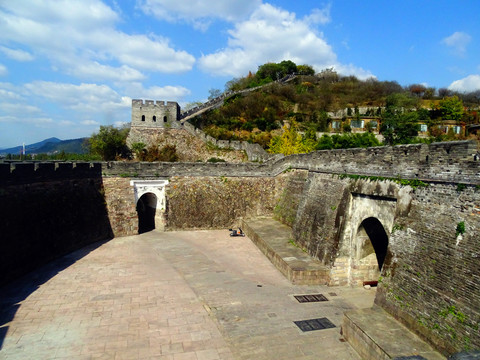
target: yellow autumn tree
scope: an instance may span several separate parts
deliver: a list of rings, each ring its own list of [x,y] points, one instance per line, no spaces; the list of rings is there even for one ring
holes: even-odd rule
[[[302,153],[307,153],[313,151],[315,148],[316,143],[313,139],[307,138],[303,138],[302,135],[298,133],[296,123],[292,122],[291,126],[289,128],[285,125],[282,130],[283,130],[283,134],[280,136],[276,136],[272,138],[270,142],[268,151],[271,153],[277,153],[287,155]]]

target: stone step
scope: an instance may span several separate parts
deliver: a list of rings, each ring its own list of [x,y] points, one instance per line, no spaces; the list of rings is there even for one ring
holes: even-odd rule
[[[373,308],[349,311],[344,313],[342,328],[342,333],[344,337],[363,359],[367,360],[390,359],[413,359],[446,360],[444,356],[437,352],[429,345],[409,330],[389,314],[378,306],[374,306]]]
[[[278,269],[292,284],[307,285],[328,284],[329,278],[329,269],[319,261],[313,258],[301,249],[292,243],[293,238],[291,228],[271,218],[266,217],[249,220],[242,220],[242,228],[245,233]]]

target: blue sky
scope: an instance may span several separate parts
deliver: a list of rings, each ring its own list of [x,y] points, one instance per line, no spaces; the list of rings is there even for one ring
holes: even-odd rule
[[[54,136],[63,139],[89,136],[102,125],[117,125],[130,121],[131,98],[177,101],[182,105],[207,99],[210,89],[223,89],[227,81],[255,71],[261,64],[286,60],[312,65],[317,71],[333,66],[341,74],[353,74],[360,78],[375,77],[380,80],[396,80],[402,85],[419,83],[438,88],[446,87],[463,92],[480,89],[480,28],[478,24],[480,5],[478,0],[445,1],[441,0],[364,1],[356,0],[335,1],[239,0],[0,0],[0,148],[32,143]]]

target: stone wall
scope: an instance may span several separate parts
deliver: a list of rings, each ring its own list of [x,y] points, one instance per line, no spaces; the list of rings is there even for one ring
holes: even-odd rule
[[[52,258],[96,240],[107,238],[113,232],[117,236],[134,234],[139,230],[133,190],[129,179],[168,179],[166,229],[223,228],[238,226],[240,219],[274,214],[285,223],[292,225],[295,241],[312,255],[331,267],[331,285],[360,281],[371,264],[363,264],[356,258],[358,223],[365,217],[377,217],[388,236],[388,250],[382,271],[376,302],[446,353],[480,346],[478,329],[480,302],[479,232],[480,226],[480,159],[476,142],[451,142],[438,144],[324,151],[272,159],[263,163],[157,163],[115,162],[98,164],[78,163],[0,163],[0,231],[2,238],[0,253],[1,282],[19,275]],[[406,179],[425,181],[427,187],[411,187]],[[457,228],[463,222],[466,233],[457,236]],[[350,178],[344,174],[357,174],[365,177]],[[392,218],[384,216],[384,212],[393,213]]]
[[[249,143],[245,141],[234,141],[218,140],[206,134],[201,130],[195,127],[191,124],[187,122],[184,123],[184,128],[187,132],[196,137],[202,140],[203,142],[211,144],[219,148],[223,149],[227,149],[245,151],[248,161],[257,161],[262,162],[272,158],[272,154],[267,153],[259,144]]]
[[[477,141],[456,141],[452,142],[433,143],[429,145],[423,144],[404,145],[389,147],[378,147],[355,149],[324,150],[306,154],[291,155],[275,161],[272,165],[278,169],[287,168],[306,169],[317,172],[341,174],[354,174],[371,176],[398,177],[406,179],[417,179],[453,182],[480,183],[480,154]]]
[[[130,185],[130,178],[114,177],[104,177],[103,181],[105,192],[105,200],[113,233],[115,237],[128,236],[138,234],[138,229],[139,223],[136,208],[134,189],[132,185]]]
[[[480,188],[473,186],[460,186],[453,184],[439,184],[431,183],[429,187],[416,189],[412,194],[411,206],[408,214],[399,214],[395,220],[397,230],[391,235],[389,247],[393,257],[382,272],[381,282],[378,288],[376,302],[446,354],[469,349],[480,348],[480,335],[478,329],[480,322],[480,237]],[[465,234],[457,234],[457,225],[463,222],[465,226]]]
[[[196,177],[172,177],[167,188],[167,221],[166,228],[170,230],[189,229],[212,229],[238,227],[242,218],[254,218],[260,216],[271,216],[285,185],[290,175],[285,174],[275,178],[255,177]]]
[[[459,183],[480,183],[480,155],[475,141],[458,141],[441,143],[406,145],[391,147],[377,147],[362,149],[347,149],[318,151],[307,154],[300,154],[283,157],[277,157],[262,163],[240,163],[234,164],[222,163],[159,163],[117,162],[103,163],[102,172],[107,175],[134,174],[140,177],[163,176],[248,176],[275,176],[289,169],[301,169],[317,173],[340,174],[353,174],[371,176]]]
[[[303,248],[307,250],[310,255],[320,260],[326,265],[332,266],[336,257],[340,239],[340,232],[343,227],[350,194],[348,180],[341,180],[326,174],[310,173],[306,185],[305,192],[302,194],[296,218],[293,227],[293,233],[295,241]]]
[[[199,138],[194,136],[183,129],[168,129],[146,128],[136,128],[131,128],[127,140],[127,144],[131,147],[133,143],[142,142],[148,146],[154,145],[161,147],[168,145],[174,145],[180,162],[195,162],[199,161],[204,162],[212,158],[222,159],[227,162],[238,163],[246,160],[246,152],[242,148],[237,149],[232,147],[220,147],[213,143],[209,144]]]
[[[132,99],[132,114],[131,121],[132,127],[145,127],[168,128],[181,128],[180,115],[180,108],[177,102],[169,102],[160,101]]]
[[[112,237],[112,232],[104,200],[104,189],[99,165],[90,167],[90,163],[74,167],[73,164],[56,164],[17,164],[7,173],[5,164],[1,164],[4,171],[0,177],[0,285],[20,276],[60,256],[94,242]]]
[[[289,174],[274,209],[274,215],[275,219],[291,227],[294,225],[297,215],[299,205],[304,193],[308,174],[308,172],[303,170],[289,170],[284,173]]]

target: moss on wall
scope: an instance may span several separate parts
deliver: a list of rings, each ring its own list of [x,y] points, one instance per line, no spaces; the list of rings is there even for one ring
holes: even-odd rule
[[[260,216],[272,216],[290,174],[285,174],[275,178],[267,177],[257,177],[253,178],[241,177],[170,177],[170,183],[167,189],[167,223],[166,228],[170,230],[181,229],[195,229],[228,228],[234,226],[238,226],[240,218],[252,218]]]

